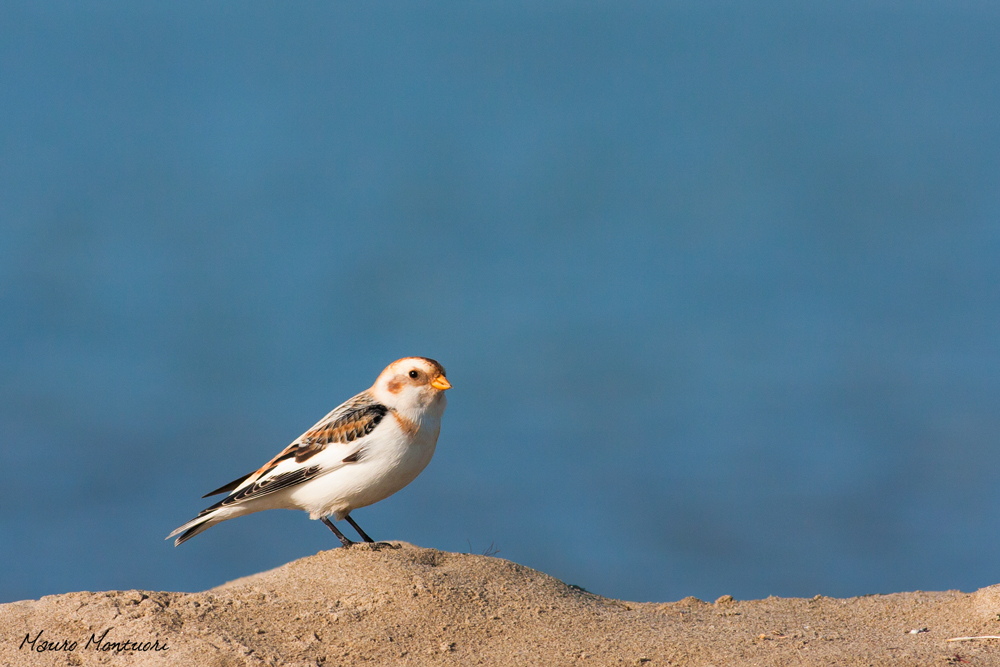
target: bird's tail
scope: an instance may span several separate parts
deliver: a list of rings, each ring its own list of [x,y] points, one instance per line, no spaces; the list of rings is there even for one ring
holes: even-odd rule
[[[180,534],[175,541],[175,547],[183,543],[218,523],[232,517],[220,503],[202,511],[198,516],[179,527],[169,534],[165,539],[169,539],[174,536]]]

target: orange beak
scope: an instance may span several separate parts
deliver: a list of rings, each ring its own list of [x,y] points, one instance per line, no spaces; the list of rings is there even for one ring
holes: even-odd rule
[[[451,388],[452,386],[446,378],[442,375],[438,375],[430,384],[433,387],[439,390],[446,390]]]

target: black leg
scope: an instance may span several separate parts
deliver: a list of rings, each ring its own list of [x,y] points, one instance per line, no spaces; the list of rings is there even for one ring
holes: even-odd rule
[[[374,543],[374,539],[373,541],[348,514],[345,518],[352,526],[362,538],[365,542],[370,543]]]
[[[350,540],[336,528],[334,524],[326,517],[321,517],[321,519],[326,525],[339,539],[344,547],[348,547],[355,543]],[[353,520],[351,523],[353,524]]]

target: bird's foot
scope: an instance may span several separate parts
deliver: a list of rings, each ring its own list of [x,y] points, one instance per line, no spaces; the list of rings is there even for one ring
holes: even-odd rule
[[[321,519],[340,541],[343,547],[349,547],[355,544],[352,540],[348,539],[344,534],[340,532],[332,522],[326,517],[321,517]]]
[[[363,531],[359,525],[348,515],[344,517],[348,522],[358,533],[366,543],[374,543],[374,540]]]

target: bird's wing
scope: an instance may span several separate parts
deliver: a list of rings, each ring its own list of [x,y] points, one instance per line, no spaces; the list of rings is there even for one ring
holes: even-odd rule
[[[231,492],[218,506],[224,506],[254,498],[307,481],[334,469],[328,466],[304,465],[310,458],[332,445],[344,445],[344,463],[356,462],[365,438],[375,430],[389,410],[365,391],[336,408],[261,468],[215,490],[204,497],[226,492]]]

